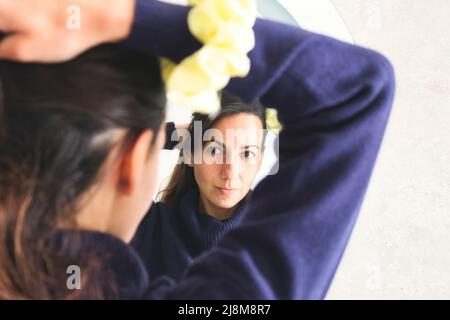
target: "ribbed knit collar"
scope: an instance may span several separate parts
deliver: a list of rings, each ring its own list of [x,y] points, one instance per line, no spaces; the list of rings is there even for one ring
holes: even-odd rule
[[[180,202],[180,206],[178,211],[185,225],[190,237],[195,243],[197,248],[202,251],[210,249],[216,245],[218,241],[223,235],[227,231],[235,227],[240,223],[245,202],[249,195],[249,194],[242,200],[233,217],[229,219],[221,221],[211,216],[206,213],[202,213],[198,211],[199,192],[198,188],[192,188],[194,189],[184,195]]]

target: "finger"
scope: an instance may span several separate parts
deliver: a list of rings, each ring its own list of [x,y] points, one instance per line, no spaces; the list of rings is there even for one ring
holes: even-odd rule
[[[30,62],[32,58],[33,52],[30,47],[29,42],[25,36],[18,34],[16,35],[10,35],[3,39],[0,43],[0,59],[13,60],[23,62]]]
[[[19,8],[19,3],[22,1],[6,0],[0,0],[0,31],[9,32],[13,30],[17,27],[17,23],[20,22],[21,10],[24,10]]]

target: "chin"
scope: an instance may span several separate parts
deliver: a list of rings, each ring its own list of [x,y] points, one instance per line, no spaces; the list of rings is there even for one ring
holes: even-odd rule
[[[216,201],[215,205],[222,208],[227,209],[233,208],[237,204],[238,204],[240,200],[236,199],[221,199],[217,201]]]

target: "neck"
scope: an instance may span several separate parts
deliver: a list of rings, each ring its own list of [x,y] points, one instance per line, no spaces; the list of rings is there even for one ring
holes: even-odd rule
[[[202,195],[200,195],[198,205],[199,212],[204,213],[215,218],[216,219],[222,221],[232,218],[234,215],[239,203],[234,206],[235,207],[229,208],[223,208],[215,206],[207,201],[208,200],[204,199]]]
[[[126,227],[129,222],[124,215],[120,215],[120,204],[116,203],[113,198],[109,194],[96,189],[97,192],[94,192],[86,196],[81,203],[80,210],[75,214],[76,228],[88,231],[93,231],[111,234],[127,243],[131,240],[133,233]]]

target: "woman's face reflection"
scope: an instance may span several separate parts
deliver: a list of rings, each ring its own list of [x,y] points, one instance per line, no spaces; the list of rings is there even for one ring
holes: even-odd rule
[[[233,215],[236,207],[249,191],[253,183],[261,164],[263,152],[263,129],[261,121],[256,115],[248,113],[240,113],[231,116],[227,116],[217,121],[210,132],[204,136],[202,155],[195,157],[202,160],[193,165],[195,178],[200,190],[199,206],[205,211],[220,220],[228,219]]]

